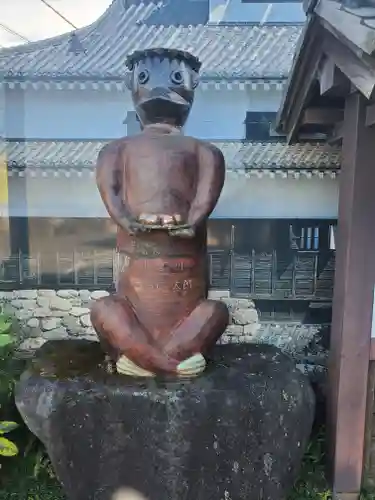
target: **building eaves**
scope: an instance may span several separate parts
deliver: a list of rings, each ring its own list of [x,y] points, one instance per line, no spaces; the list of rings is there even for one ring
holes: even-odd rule
[[[325,144],[317,143],[301,143],[288,146],[279,142],[262,143],[248,142],[240,141],[210,141],[222,150],[226,161],[228,171],[234,173],[242,175],[265,171],[282,173],[295,172],[308,172],[318,175],[328,172],[337,172],[340,167],[341,155],[340,151]],[[2,152],[11,170],[19,171],[28,170],[32,171],[73,169],[82,170],[88,169],[93,171],[99,151],[110,140],[78,140],[72,141],[50,140],[28,140],[26,141],[10,141],[4,144]]]
[[[124,62],[127,55],[135,50],[156,46],[171,47],[190,51],[202,60],[202,79],[232,80],[273,79],[285,79],[289,73],[297,41],[301,32],[301,26],[271,25],[256,26],[238,25],[161,26],[149,25],[142,22],[150,17],[162,2],[134,5],[125,9],[122,2],[115,0],[111,7],[96,23],[75,32],[75,37],[79,39],[82,50],[76,53],[71,50],[72,33],[52,39],[0,51],[0,79],[7,81],[25,81],[38,78],[51,80],[73,78],[101,80],[109,78],[123,80],[126,73]]]
[[[279,109],[276,122],[277,130],[288,135],[288,143],[297,139],[302,112],[307,103],[307,96],[311,96],[311,90],[318,77],[319,69],[324,58],[328,57],[350,81],[353,86],[369,99],[373,95],[375,86],[375,66],[373,54],[375,54],[375,6],[363,6],[364,2],[360,0],[350,0],[351,6],[347,0],[313,0],[306,6],[308,17],[296,48],[295,54],[288,81],[285,88],[283,100]]]
[[[365,2],[362,0],[318,0],[313,11],[320,19],[324,27],[328,28],[336,37],[348,42],[370,56],[374,54],[375,50],[375,6],[373,2]]]

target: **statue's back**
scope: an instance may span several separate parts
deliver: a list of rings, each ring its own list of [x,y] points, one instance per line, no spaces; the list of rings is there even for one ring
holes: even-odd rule
[[[123,201],[127,203],[131,212],[136,216],[146,213],[155,214],[179,215],[182,221],[186,221],[191,204],[195,196],[198,182],[199,162],[199,141],[192,138],[174,134],[160,134],[151,131],[147,131],[139,135],[127,139],[123,155],[124,169],[124,186]]]

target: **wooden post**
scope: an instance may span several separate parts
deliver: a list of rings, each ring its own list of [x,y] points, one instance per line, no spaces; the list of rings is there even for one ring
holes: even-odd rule
[[[342,172],[340,178],[339,211],[336,264],[329,373],[328,429],[330,449],[330,461],[335,499],[340,500],[353,500],[358,498],[362,480],[367,389],[373,297],[375,274],[375,130],[365,126],[366,110],[366,100],[361,94],[356,93],[348,96],[346,101],[344,121]]]

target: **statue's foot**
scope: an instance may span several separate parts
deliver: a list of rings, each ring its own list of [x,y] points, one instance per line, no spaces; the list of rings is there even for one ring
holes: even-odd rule
[[[202,354],[198,353],[183,361],[177,366],[177,376],[180,378],[188,378],[197,376],[205,370],[206,366],[206,361]],[[116,369],[119,374],[135,377],[151,378],[156,376],[155,374],[138,366],[123,354],[118,360],[116,364]]]
[[[205,370],[206,366],[206,361],[202,354],[198,353],[181,362],[177,367],[177,375],[181,378],[185,378],[198,376],[200,374]]]
[[[134,377],[155,377],[155,374],[142,368],[138,366],[123,354],[116,363],[116,369],[119,374],[126,375]]]
[[[175,373],[180,358],[173,358],[164,353],[162,349],[158,346],[152,337],[139,321],[133,309],[126,299],[116,295],[112,295],[97,300],[91,309],[91,320],[103,347],[113,360],[117,360],[117,372],[135,376],[152,377],[157,373]]]
[[[229,318],[229,313],[226,305],[222,302],[208,299],[200,303],[184,321],[180,323],[167,339],[163,347],[165,353],[172,358],[191,360],[192,366],[197,362],[197,371],[202,361],[194,360],[194,354],[199,353],[205,353],[210,346],[214,345],[225,330],[228,324]],[[177,367],[177,372],[181,365],[180,363]]]

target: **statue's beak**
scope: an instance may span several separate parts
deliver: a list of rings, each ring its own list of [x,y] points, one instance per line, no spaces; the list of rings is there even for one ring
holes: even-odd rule
[[[141,99],[140,104],[149,103],[157,101],[164,101],[185,106],[189,104],[179,93],[167,88],[161,87],[156,87],[151,90]]]

